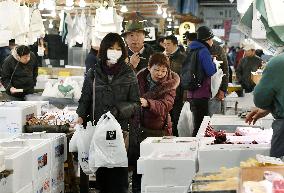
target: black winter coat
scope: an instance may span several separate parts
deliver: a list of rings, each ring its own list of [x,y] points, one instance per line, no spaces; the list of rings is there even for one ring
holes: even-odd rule
[[[5,60],[3,64],[1,81],[6,90],[7,94],[11,95],[15,97],[23,97],[27,94],[32,94],[34,91],[34,87],[36,84],[38,72],[38,64],[36,56],[31,52],[30,55],[30,61],[26,64],[21,63],[16,60],[13,55],[8,56]],[[18,89],[24,89],[24,93],[19,93],[11,94],[10,91],[10,87],[14,87]]]
[[[134,70],[137,72],[138,72],[143,69],[147,67],[148,66],[148,62],[150,57],[154,52],[151,46],[147,44],[144,44],[144,48],[143,53],[139,54],[139,55],[141,58],[139,63],[136,69]],[[128,47],[128,55],[129,57],[133,55],[133,53]]]
[[[114,76],[110,82],[108,78],[108,75],[104,73],[101,66],[103,64],[97,63],[99,64],[95,66],[95,70],[89,70],[85,78],[80,99],[78,108],[76,112],[83,119],[85,123],[93,119],[97,122],[104,113],[111,111],[114,115],[124,130],[128,128],[128,124],[135,111],[139,106],[139,93],[138,82],[135,74],[133,70],[127,65],[123,62],[120,72]],[[92,117],[93,99],[93,82],[95,76],[95,102],[94,117]]]

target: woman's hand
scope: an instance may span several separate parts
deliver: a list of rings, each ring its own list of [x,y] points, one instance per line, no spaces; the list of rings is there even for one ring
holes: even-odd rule
[[[83,119],[80,117],[79,116],[76,122],[77,124],[82,125],[83,123]]]
[[[144,107],[149,107],[149,104],[147,100],[143,98],[140,98],[141,106]]]

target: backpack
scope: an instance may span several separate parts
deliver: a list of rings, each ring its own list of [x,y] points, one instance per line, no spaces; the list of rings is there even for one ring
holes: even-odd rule
[[[180,84],[182,88],[186,90],[193,91],[201,87],[205,75],[201,64],[200,64],[198,59],[199,49],[191,49],[188,53],[185,61],[182,66],[182,68],[180,78]]]

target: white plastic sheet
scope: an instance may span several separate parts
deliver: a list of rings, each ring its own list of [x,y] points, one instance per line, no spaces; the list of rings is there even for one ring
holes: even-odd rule
[[[193,132],[193,117],[192,113],[190,109],[190,104],[189,102],[185,102],[182,109],[179,119],[177,127],[178,131],[179,138],[180,137],[191,137]]]
[[[105,167],[109,168],[116,167],[128,167],[127,153],[125,147],[122,130],[120,125],[115,118],[110,112],[103,115],[97,124],[95,132],[93,136],[92,142],[90,150],[90,155],[94,157],[95,163],[90,162],[90,167],[93,168]]]

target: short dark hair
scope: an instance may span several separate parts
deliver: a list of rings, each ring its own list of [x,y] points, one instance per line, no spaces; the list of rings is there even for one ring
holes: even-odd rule
[[[171,40],[173,44],[177,45],[178,44],[178,40],[177,39],[174,35],[169,35],[171,36],[167,36],[166,35],[165,40]]]
[[[150,68],[155,65],[162,66],[164,66],[168,68],[169,70],[170,66],[170,62],[168,58],[168,57],[161,53],[156,53],[152,55],[151,56],[149,60],[148,64]]]
[[[101,42],[98,54],[98,56],[103,64],[106,64],[107,59],[108,61],[107,54],[107,50],[111,47],[116,43],[120,46],[122,51],[122,55],[118,61],[118,63],[120,63],[124,61],[127,57],[127,53],[125,44],[123,40],[119,34],[115,33],[108,33],[103,39]]]
[[[17,47],[16,50],[18,56],[21,57],[25,55],[26,55],[30,54],[30,50],[29,47],[28,47],[24,45],[21,45]]]

